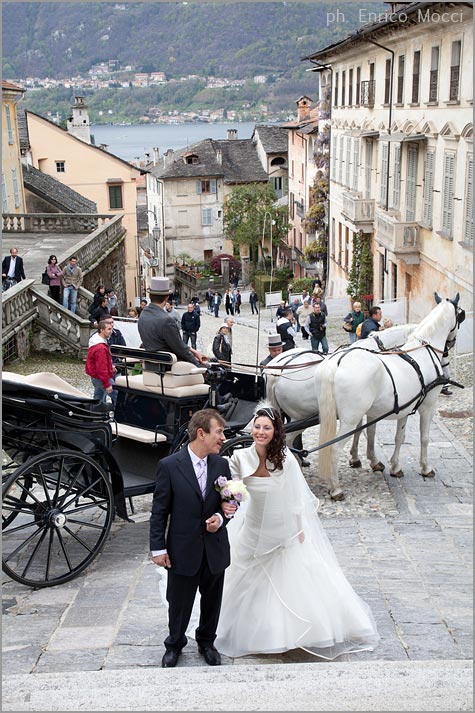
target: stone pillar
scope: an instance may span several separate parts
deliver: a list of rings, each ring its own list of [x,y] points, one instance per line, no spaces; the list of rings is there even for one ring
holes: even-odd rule
[[[249,283],[249,257],[245,256],[247,257],[241,257],[242,272],[241,279],[244,286],[245,287],[247,287]]]
[[[227,258],[221,258],[221,269],[222,279],[224,287],[224,289],[228,289],[229,285],[230,276],[229,265],[229,258],[225,257]]]

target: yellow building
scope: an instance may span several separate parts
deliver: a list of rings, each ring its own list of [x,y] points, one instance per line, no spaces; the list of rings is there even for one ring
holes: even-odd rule
[[[10,82],[2,80],[2,213],[25,213],[25,198],[22,175],[16,108],[16,104],[22,97],[25,90]]]
[[[134,297],[140,297],[139,272],[139,254],[137,220],[137,196],[136,181],[144,171],[116,156],[102,149],[81,140],[47,119],[35,113],[26,111],[32,165],[55,178],[96,203],[98,214],[122,215],[122,223],[126,230],[125,246],[126,256],[125,273],[127,297],[127,304],[134,305]]]

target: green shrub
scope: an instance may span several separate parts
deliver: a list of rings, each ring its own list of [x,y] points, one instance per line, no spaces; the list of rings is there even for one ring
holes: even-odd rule
[[[311,293],[312,287],[313,278],[298,278],[292,282],[293,288],[293,293],[301,293],[304,289]]]

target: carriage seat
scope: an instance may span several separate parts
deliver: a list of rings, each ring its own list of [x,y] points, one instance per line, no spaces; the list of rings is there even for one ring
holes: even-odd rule
[[[179,398],[182,397],[200,395],[207,395],[209,391],[209,386],[204,383],[203,375],[206,371],[206,368],[198,367],[188,362],[179,361],[175,361],[167,372],[162,375],[152,371],[144,370],[142,375],[130,376],[118,376],[115,381],[116,385],[130,388]]]
[[[59,394],[80,397],[86,399],[92,399],[92,397],[73,386],[54,373],[44,372],[33,373],[29,375],[21,375],[13,372],[3,371],[2,375],[2,379],[23,384],[27,384]]]

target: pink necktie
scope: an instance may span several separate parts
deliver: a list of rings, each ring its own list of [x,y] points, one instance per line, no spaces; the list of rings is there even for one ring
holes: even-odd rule
[[[200,487],[203,499],[204,499],[206,491],[207,480],[206,467],[206,461],[201,459],[198,463],[198,480]]]

